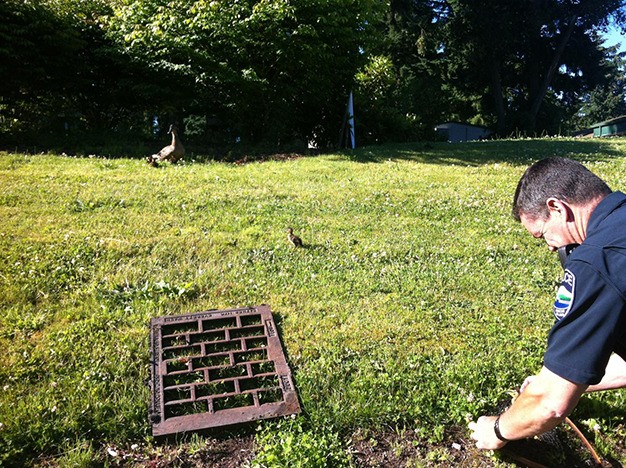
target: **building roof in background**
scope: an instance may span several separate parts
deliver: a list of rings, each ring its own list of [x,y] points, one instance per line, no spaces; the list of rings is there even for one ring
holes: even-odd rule
[[[622,116],[617,117],[604,121],[593,124],[592,124],[590,128],[595,128],[599,127],[618,123],[624,121],[626,121],[626,115],[622,115]]]
[[[589,128],[593,133],[593,137],[621,136],[626,135],[626,114],[618,117],[608,120],[594,124]]]

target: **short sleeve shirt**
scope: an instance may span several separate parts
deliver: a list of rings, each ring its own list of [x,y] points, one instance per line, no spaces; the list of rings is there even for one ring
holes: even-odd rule
[[[549,333],[547,349],[544,356],[544,366],[561,377],[578,384],[596,384],[602,379],[610,355],[615,352],[626,359],[626,194],[615,192],[608,196],[596,207],[589,220],[586,240],[571,253],[566,262],[564,276],[558,291],[554,306],[555,323]]]

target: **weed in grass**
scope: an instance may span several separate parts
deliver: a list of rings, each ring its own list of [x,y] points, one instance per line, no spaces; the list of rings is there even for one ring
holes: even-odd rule
[[[259,468],[269,466],[319,467],[328,466],[337,467],[350,466],[348,454],[344,451],[340,437],[328,429],[321,428],[317,431],[305,428],[301,418],[288,418],[262,428],[256,438],[257,454],[252,463],[252,467]]]
[[[41,309],[28,305],[13,305],[4,309],[4,326],[0,331],[0,337],[10,339],[14,339],[20,336],[28,337],[41,330],[52,321],[53,313],[45,309]]]
[[[94,448],[92,443],[87,441],[72,441],[66,440],[59,449],[59,455],[51,459],[44,458],[40,461],[42,466],[53,466],[61,468],[78,467],[83,467],[87,468],[101,466],[101,461],[99,455]]]

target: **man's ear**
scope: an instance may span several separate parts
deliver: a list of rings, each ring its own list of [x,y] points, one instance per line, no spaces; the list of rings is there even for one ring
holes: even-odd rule
[[[550,215],[561,216],[563,217],[565,221],[573,221],[574,215],[572,210],[568,203],[562,201],[554,197],[547,198],[546,204],[548,211]]]

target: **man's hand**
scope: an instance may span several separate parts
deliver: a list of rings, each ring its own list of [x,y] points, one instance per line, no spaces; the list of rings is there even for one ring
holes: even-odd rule
[[[505,446],[507,442],[502,441],[495,436],[494,425],[496,420],[496,416],[482,416],[475,422],[469,422],[468,427],[471,432],[471,438],[475,440],[477,448],[487,450],[494,450],[499,449]]]
[[[538,375],[527,378],[522,386],[520,394],[502,416],[500,420],[500,429],[504,438],[513,439],[519,439],[531,437],[545,432],[557,426],[573,410],[582,394],[587,388],[587,384],[577,384],[560,377],[544,366]],[[494,428],[496,417],[492,416],[482,416],[475,422],[469,423],[468,427],[471,431],[471,438],[475,440],[477,448],[492,450],[501,448],[507,443],[497,438]]]

